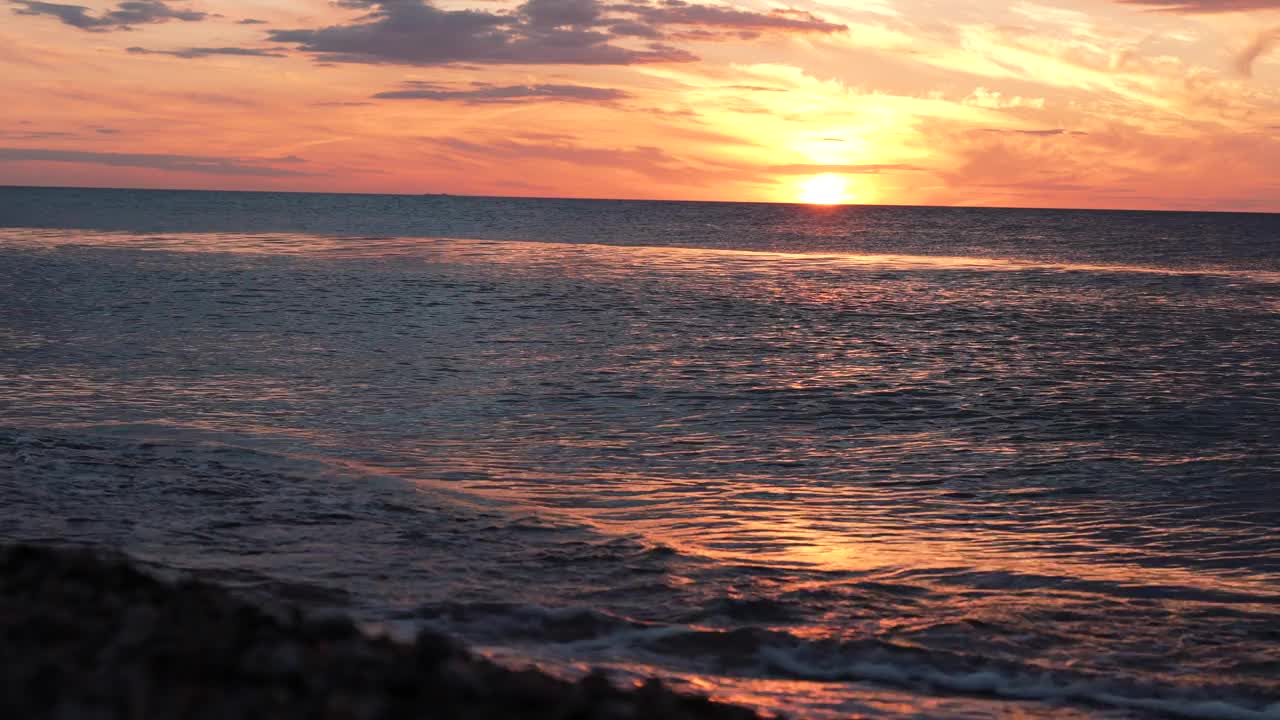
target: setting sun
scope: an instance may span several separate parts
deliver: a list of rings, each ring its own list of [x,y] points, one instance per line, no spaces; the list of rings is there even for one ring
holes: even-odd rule
[[[848,194],[848,182],[846,178],[840,175],[832,173],[823,173],[804,180],[800,185],[799,200],[804,203],[826,205],[840,204],[850,202]]]

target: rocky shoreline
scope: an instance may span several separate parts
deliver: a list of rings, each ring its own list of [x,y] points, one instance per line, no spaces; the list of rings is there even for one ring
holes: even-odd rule
[[[167,583],[139,570],[126,556],[88,549],[15,544],[0,547],[0,656],[5,662],[0,684],[0,717],[31,719],[209,719],[292,718],[358,720],[393,718],[629,719],[750,720],[761,717],[753,711],[671,691],[655,679],[632,689],[617,688],[598,672],[572,683],[533,669],[511,670],[476,656],[443,635],[423,631],[411,644],[365,635],[347,618],[310,618],[291,606],[274,613],[237,598],[218,586],[190,579]]]

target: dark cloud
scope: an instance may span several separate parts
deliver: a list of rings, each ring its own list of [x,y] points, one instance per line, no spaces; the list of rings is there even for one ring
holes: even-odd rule
[[[536,28],[551,29],[566,27],[584,27],[597,25],[602,15],[602,8],[596,0],[528,0],[519,9],[529,26]]]
[[[428,65],[464,62],[495,64],[579,64],[612,65],[689,61],[697,59],[687,52],[659,44],[638,50],[611,44],[609,35],[588,25],[553,24],[578,19],[595,22],[582,6],[594,6],[582,0],[532,0],[521,7],[518,15],[507,15],[471,10],[444,11],[421,0],[371,0],[366,4],[372,11],[355,23],[312,30],[282,30],[268,32],[271,41],[296,44],[303,50],[331,62],[388,63]],[[558,13],[542,6],[564,6]]]
[[[0,147],[0,162],[45,162],[82,163],[121,167],[129,167],[223,175],[270,177],[275,176],[300,176],[308,173],[249,164],[240,159],[166,154],[132,153],[108,153],[51,149]]]
[[[236,24],[245,25],[256,25],[267,24],[267,21],[258,19],[249,18],[238,20]]]
[[[321,101],[312,103],[313,106],[320,107],[358,107],[371,106],[377,104],[372,102],[362,101]]]
[[[1161,12],[1196,14],[1239,12],[1280,9],[1280,0],[1117,0],[1122,4],[1139,6]]]
[[[63,23],[86,31],[101,32],[116,30],[129,30],[138,25],[162,23],[172,20],[191,22],[204,20],[210,14],[202,12],[175,8],[160,0],[126,0],[118,4],[114,10],[107,11],[97,16],[90,14],[89,8],[82,6],[42,2],[35,0],[10,0],[12,4],[22,6],[14,10],[16,14],[33,16],[44,15],[55,17]]]
[[[379,99],[416,99],[438,101],[461,101],[472,104],[547,102],[607,102],[628,98],[629,94],[621,90],[583,86],[550,84],[519,86],[490,86],[467,90],[448,89],[431,83],[411,83],[405,89],[379,93],[371,97]]]
[[[152,50],[136,46],[127,48],[127,52],[132,54],[165,55],[187,59],[195,59],[218,55],[281,58],[288,56],[279,49],[265,48],[215,47],[210,48],[198,47],[175,50]]]
[[[643,3],[606,4],[598,0],[528,0],[510,12],[439,9],[428,0],[337,0],[342,7],[369,11],[351,23],[315,29],[272,30],[267,34],[271,41],[292,44],[326,62],[377,63],[432,65],[462,63],[624,65],[698,60],[693,54],[660,41],[674,39],[720,39],[725,31],[753,36],[763,33],[832,33],[847,29],[800,11],[755,12],[667,0],[661,4]],[[640,47],[617,43],[638,39],[649,41]]]

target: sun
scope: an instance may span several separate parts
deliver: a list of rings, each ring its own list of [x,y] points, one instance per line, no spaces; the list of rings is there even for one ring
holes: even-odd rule
[[[800,202],[821,205],[832,205],[845,203],[850,201],[848,194],[848,181],[844,176],[833,173],[823,173],[804,180],[800,185],[798,197]]]

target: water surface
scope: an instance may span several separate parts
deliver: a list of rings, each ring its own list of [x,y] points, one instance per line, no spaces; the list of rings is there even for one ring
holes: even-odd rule
[[[0,290],[0,537],[105,543],[251,589],[271,589],[319,606],[337,605],[391,631],[438,625],[512,663],[535,661],[560,673],[603,664],[624,677],[655,673],[721,697],[805,717],[1280,718],[1280,336],[1277,216],[781,206],[22,189],[1,192]]]

